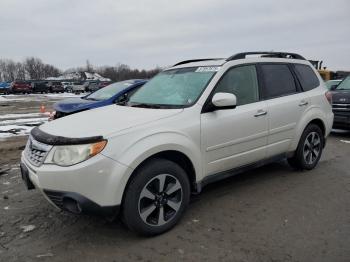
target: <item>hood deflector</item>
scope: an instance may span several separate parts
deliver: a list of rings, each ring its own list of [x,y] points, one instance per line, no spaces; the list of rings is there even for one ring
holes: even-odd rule
[[[31,132],[32,137],[36,140],[42,143],[50,145],[71,145],[86,144],[99,142],[103,140],[103,136],[96,136],[88,137],[74,138],[58,136],[53,135],[43,132],[39,127],[35,127]]]

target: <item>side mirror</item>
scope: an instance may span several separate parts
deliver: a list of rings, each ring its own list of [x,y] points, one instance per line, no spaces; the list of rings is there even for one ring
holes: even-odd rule
[[[330,88],[331,91],[337,90],[336,89],[338,85],[336,83],[334,86],[333,84]]]
[[[125,103],[128,99],[128,93],[124,93],[124,94],[120,96],[116,99],[115,103]]]
[[[216,108],[221,109],[231,109],[236,107],[237,103],[237,99],[235,95],[230,93],[217,93],[213,96],[212,101],[212,103]]]

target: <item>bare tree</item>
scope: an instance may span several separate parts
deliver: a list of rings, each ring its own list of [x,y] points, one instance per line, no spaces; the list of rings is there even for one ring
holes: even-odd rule
[[[1,76],[2,80],[7,81],[12,81],[16,79],[16,64],[13,60],[7,59],[3,59],[5,60],[1,60],[0,65]]]
[[[44,65],[41,59],[32,57],[30,57],[25,59],[24,64],[26,70],[30,79],[41,79],[43,75],[43,69]]]
[[[34,80],[44,79],[50,77],[56,77],[60,75],[61,71],[52,65],[43,63],[41,59],[33,57],[28,57],[22,62],[15,62],[10,59],[0,59],[0,81],[8,81],[29,79]],[[71,73],[76,72],[80,73],[82,79],[84,79],[85,74],[81,72],[86,72],[93,73],[94,71],[98,73],[102,76],[110,79],[113,81],[120,81],[128,79],[143,78],[147,79],[152,77],[156,74],[161,71],[161,68],[157,68],[149,70],[145,70],[131,69],[128,65],[119,63],[115,66],[110,66],[94,67],[87,59],[85,67],[72,68],[65,71],[65,73]]]
[[[23,63],[17,62],[15,66],[16,67],[15,72],[15,79],[20,80],[25,80],[26,78],[26,74],[25,65],[24,67]]]

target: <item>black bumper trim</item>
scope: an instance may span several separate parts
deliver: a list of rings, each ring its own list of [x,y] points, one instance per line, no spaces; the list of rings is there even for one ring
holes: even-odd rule
[[[89,199],[77,193],[73,192],[60,191],[48,190],[44,189],[43,191],[48,198],[59,208],[68,212],[72,212],[69,208],[66,208],[70,205],[72,200],[79,204],[79,212],[73,212],[74,213],[78,214],[97,215],[107,216],[108,217],[113,216],[113,217],[118,215],[120,209],[120,205],[112,206],[101,206]]]
[[[103,136],[96,136],[88,137],[74,138],[51,135],[43,131],[38,127],[35,127],[31,132],[32,137],[36,140],[42,143],[50,145],[70,145],[87,144],[92,143],[99,142],[103,140]]]

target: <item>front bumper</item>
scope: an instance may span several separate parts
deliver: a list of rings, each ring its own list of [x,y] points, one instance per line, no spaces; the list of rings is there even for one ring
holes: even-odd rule
[[[132,174],[132,169],[100,154],[93,157],[81,163],[68,167],[61,167],[56,165],[44,164],[39,167],[33,166],[26,158],[25,154],[22,152],[21,165],[21,169],[27,169],[29,184],[32,183],[45,197],[50,203],[59,208],[70,211],[74,213],[81,213],[111,215],[113,212],[117,212],[121,203],[124,190],[127,182],[127,178]]]
[[[106,216],[114,216],[119,213],[120,205],[110,206],[101,206],[89,199],[77,193],[71,192],[65,192],[49,190],[43,190],[43,192],[48,199],[57,207],[63,210],[65,210],[75,214],[101,215]]]

